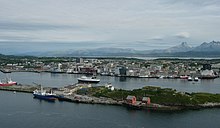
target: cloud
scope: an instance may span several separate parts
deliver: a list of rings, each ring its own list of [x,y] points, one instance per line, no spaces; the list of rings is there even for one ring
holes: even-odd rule
[[[62,25],[56,24],[42,23],[26,22],[14,22],[10,21],[6,22],[4,21],[0,21],[0,30],[46,30],[63,29],[80,29],[85,28],[84,26],[80,25],[70,25],[60,24]]]
[[[190,37],[190,33],[186,32],[182,32],[175,34],[175,37],[180,38],[189,38]]]
[[[22,2],[19,0],[0,0],[0,41],[20,41],[33,42],[32,44],[36,46],[38,41],[56,42],[56,41],[74,43],[78,41],[90,41],[91,45],[98,41],[102,41],[103,46],[105,45],[118,47],[121,46],[128,46],[134,48],[142,48],[142,45],[134,45],[129,42],[143,41],[145,46],[148,47],[148,45],[155,44],[155,49],[163,43],[163,47],[166,48],[180,41],[178,39],[183,39],[189,42],[194,42],[199,43],[215,39],[216,40],[220,40],[219,33],[220,33],[220,29],[216,29],[220,24],[220,0],[203,0],[197,1],[187,0],[183,1],[173,0],[116,0],[118,1],[110,0],[61,0],[22,0]],[[77,43],[74,47],[78,47]]]
[[[163,39],[163,37],[159,36],[155,36],[149,39],[151,40],[162,41]]]

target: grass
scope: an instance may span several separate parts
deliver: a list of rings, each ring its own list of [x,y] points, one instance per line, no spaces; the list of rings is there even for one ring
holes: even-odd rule
[[[220,103],[220,94],[200,93],[190,93],[178,92],[175,90],[167,88],[164,88],[148,86],[144,87],[141,89],[128,90],[116,89],[113,91],[112,91],[108,89],[103,86],[99,86],[101,87],[94,87],[84,90],[84,92],[80,92],[80,90],[76,93],[81,94],[85,94],[97,97],[106,97],[111,98],[115,100],[125,100],[128,95],[131,95],[136,96],[137,100],[142,100],[143,97],[149,97],[151,98],[151,102],[154,103],[169,105],[195,105],[202,104],[210,102],[215,103]]]

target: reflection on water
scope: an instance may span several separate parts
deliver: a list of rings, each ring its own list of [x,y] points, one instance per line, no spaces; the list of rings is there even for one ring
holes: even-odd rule
[[[126,77],[119,77],[119,81],[122,82],[126,81]]]

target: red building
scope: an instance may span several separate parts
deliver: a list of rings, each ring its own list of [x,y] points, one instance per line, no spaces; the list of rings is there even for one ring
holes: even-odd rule
[[[136,102],[136,97],[134,96],[128,95],[126,99],[127,103],[131,104],[135,104]]]

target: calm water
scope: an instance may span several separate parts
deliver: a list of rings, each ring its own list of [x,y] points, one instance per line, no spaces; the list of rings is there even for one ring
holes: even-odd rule
[[[32,94],[18,93],[14,94],[11,92],[0,91],[0,124],[1,128],[40,128],[38,127],[47,128],[73,128],[71,127],[80,128],[141,128],[155,128],[153,127],[162,128],[186,128],[190,127],[197,128],[219,128],[220,124],[219,120],[220,118],[220,109],[211,109],[188,111],[167,113],[163,112],[142,111],[136,110],[129,110],[123,107],[118,106],[96,105],[84,104],[80,104],[64,102],[58,102],[52,103],[44,101],[41,101],[37,99],[33,99]]]
[[[73,127],[80,128],[97,128],[101,127],[110,128],[150,128],[148,127],[167,128],[175,127],[182,128],[190,127],[197,128],[219,128],[220,124],[219,120],[220,118],[220,109],[209,109],[189,111],[173,112],[160,112],[132,110],[123,107],[117,106],[82,104],[63,102],[57,102],[53,103],[39,100],[33,98],[32,94],[20,93],[13,94],[13,92],[0,91],[0,124],[1,128],[40,128],[38,127],[47,128],[69,128]],[[146,85],[155,85],[163,87],[169,87],[176,88],[180,90],[193,91],[220,92],[219,84],[219,79],[208,81],[201,81],[195,84],[191,82],[178,80],[150,79],[137,79],[133,78],[121,79],[118,77],[114,77],[100,76],[101,80],[100,84],[104,84],[110,82],[117,87],[128,89],[139,88]],[[10,74],[13,80],[23,84],[33,84],[32,82],[40,83],[46,86],[58,87],[78,82],[76,79],[82,75],[68,74],[33,73],[29,73],[19,72]],[[5,75],[1,73],[0,77],[4,79]]]
[[[158,79],[138,78],[125,78],[117,77],[103,76],[99,76],[97,77],[101,79],[101,82],[97,85],[103,85],[110,82],[114,86],[118,88],[127,89],[142,88],[140,87],[147,86],[156,86],[172,88],[176,89],[180,91],[195,92],[205,92],[216,93],[220,93],[220,80],[219,78],[212,80],[201,80],[198,82],[190,82],[186,80],[174,79]],[[33,82],[40,84],[44,86],[56,87],[60,87],[68,85],[75,83],[77,83],[77,78],[81,77],[83,75],[75,74],[61,74],[41,73],[21,72],[15,72],[10,74],[9,74],[13,80],[23,84],[29,84],[33,85]],[[4,73],[0,73],[0,78],[3,78],[2,79],[6,77]]]

